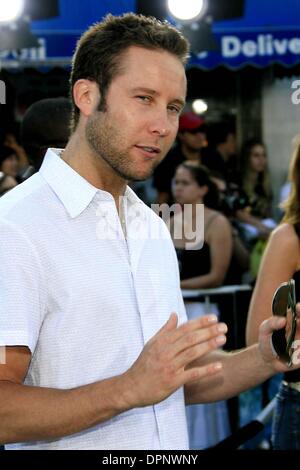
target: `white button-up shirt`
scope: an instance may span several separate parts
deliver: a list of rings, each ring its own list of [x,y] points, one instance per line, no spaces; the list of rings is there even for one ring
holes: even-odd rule
[[[125,202],[126,240],[112,195],[91,185],[60,158],[59,152],[51,149],[47,153],[40,171],[0,199],[0,345],[26,345],[31,349],[32,359],[25,381],[28,385],[66,389],[103,380],[127,371],[140,354],[145,344],[163,325],[173,311],[178,313],[181,323],[186,320],[180,287],[176,255],[167,229],[163,221],[135,195],[131,189],[127,187]],[[186,449],[188,445],[183,387],[163,402],[154,406],[129,410],[108,421],[76,434],[55,440],[8,445],[9,449]]]

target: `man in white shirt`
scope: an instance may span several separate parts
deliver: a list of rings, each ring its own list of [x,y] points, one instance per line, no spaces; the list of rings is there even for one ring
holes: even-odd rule
[[[260,344],[232,354],[226,354],[216,349],[225,343],[226,324],[218,324],[213,314],[186,323],[180,288],[176,257],[170,237],[164,224],[127,186],[127,181],[146,179],[169,150],[177,132],[179,114],[184,106],[186,91],[184,64],[188,55],[188,44],[175,29],[151,19],[129,14],[122,17],[109,17],[86,32],[79,42],[74,58],[71,79],[74,110],[72,134],[64,152],[50,148],[39,172],[0,200],[0,345],[5,346],[0,366],[0,442],[13,449],[184,449],[188,447],[184,404],[211,401],[229,397],[266,379],[285,366],[275,359],[269,344],[272,330],[284,326],[285,319],[270,318],[262,327]]]

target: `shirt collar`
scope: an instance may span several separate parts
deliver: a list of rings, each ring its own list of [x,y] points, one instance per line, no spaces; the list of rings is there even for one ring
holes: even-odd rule
[[[54,149],[52,148],[47,150],[44,160],[39,172],[59,198],[63,204],[70,216],[74,218],[81,214],[88,206],[97,193],[100,200],[107,201],[113,201],[113,196],[108,192],[96,188],[69,166],[60,156],[62,149]],[[129,203],[134,204],[141,201],[137,196],[132,189],[127,186],[125,193]]]

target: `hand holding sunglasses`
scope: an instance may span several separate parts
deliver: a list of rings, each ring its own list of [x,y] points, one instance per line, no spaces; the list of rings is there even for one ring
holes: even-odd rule
[[[296,305],[295,284],[295,280],[291,279],[290,280],[281,284],[277,289],[273,297],[272,308],[273,315],[275,315],[288,318],[287,319],[286,327],[280,330],[274,331],[272,335],[272,344],[275,351],[279,358],[287,363],[288,367],[292,366],[293,345],[295,338],[297,323]]]

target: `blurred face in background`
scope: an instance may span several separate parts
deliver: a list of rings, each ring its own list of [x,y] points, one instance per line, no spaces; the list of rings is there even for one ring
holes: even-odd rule
[[[265,171],[266,170],[267,162],[267,157],[265,148],[261,145],[256,145],[251,148],[250,152],[249,161],[249,167],[250,171],[257,173],[261,173]]]
[[[14,178],[17,176],[18,172],[18,159],[16,155],[17,154],[12,153],[12,154],[4,159],[0,165],[0,171],[1,171],[7,175],[12,177]],[[1,154],[0,156],[0,161],[1,159]]]
[[[236,139],[235,134],[231,133],[229,133],[226,140],[225,145],[226,143],[226,152],[228,156],[235,155],[236,153]]]
[[[13,177],[9,176],[5,175],[7,176],[0,176],[0,197],[2,196],[10,190],[17,186],[17,182],[16,181]]]
[[[181,205],[186,204],[203,203],[203,198],[207,192],[208,189],[207,186],[200,187],[188,169],[180,167],[176,171],[175,176],[173,182],[173,193],[175,201]]]
[[[177,135],[181,143],[189,150],[194,151],[201,150],[202,148],[207,146],[207,137],[205,132],[199,128],[194,130],[181,132]]]

